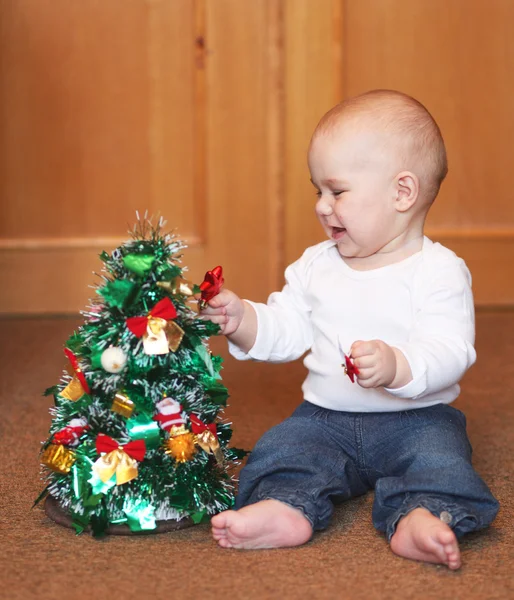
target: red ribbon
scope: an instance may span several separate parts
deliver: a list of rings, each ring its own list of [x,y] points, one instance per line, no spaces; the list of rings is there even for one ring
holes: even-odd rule
[[[190,417],[192,432],[196,434],[199,434],[208,429],[217,439],[217,432],[215,423],[206,424],[201,421],[196,415],[192,414],[191,413]]]
[[[75,354],[68,348],[64,348],[64,352],[66,356],[69,360],[75,374],[80,382],[85,393],[90,394],[91,392],[90,388],[87,383],[86,379],[79,365],[78,360]]]
[[[355,375],[359,375],[359,373],[360,373],[358,369],[353,363],[349,357],[345,355],[346,374],[347,374],[353,384],[354,382]]]
[[[102,453],[109,453],[118,449],[122,450],[132,458],[138,461],[142,461],[146,452],[146,445],[144,440],[135,440],[123,445],[119,443],[109,436],[101,433],[97,435],[96,444],[96,449],[98,454]]]
[[[147,329],[148,321],[151,317],[164,319],[167,321],[173,319],[177,316],[177,312],[173,304],[170,299],[166,297],[157,303],[147,316],[141,317],[132,317],[126,319],[126,323],[130,331],[138,337],[142,337],[145,333]]]
[[[222,266],[217,266],[211,271],[207,271],[203,281],[200,286],[201,294],[201,299],[206,303],[208,302],[219,293],[224,283]]]

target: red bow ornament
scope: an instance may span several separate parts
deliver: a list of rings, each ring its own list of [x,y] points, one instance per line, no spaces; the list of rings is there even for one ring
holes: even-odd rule
[[[203,281],[200,285],[201,294],[201,298],[199,301],[199,307],[201,311],[206,307],[207,303],[219,293],[224,283],[223,270],[221,266],[217,266],[211,271],[207,271]]]
[[[116,474],[116,485],[120,485],[129,481],[137,477],[138,473],[137,461],[142,461],[146,452],[146,445],[144,440],[135,440],[123,445],[119,443],[109,436],[104,434],[98,434],[96,442],[96,446],[97,452],[101,455],[93,465],[92,469],[105,484],[108,481]]]
[[[215,423],[205,424],[195,415],[191,413],[190,418],[192,431],[195,435],[195,443],[201,447],[205,452],[214,454],[216,461],[219,465],[222,465],[224,461],[224,457],[218,439],[216,427]]]
[[[164,298],[158,302],[150,312],[146,316],[126,318],[127,328],[138,337],[143,337],[143,342],[144,352],[149,355],[154,355],[167,354],[170,350],[174,352],[177,350],[185,332],[172,320],[177,316],[177,312],[173,304],[169,298]]]

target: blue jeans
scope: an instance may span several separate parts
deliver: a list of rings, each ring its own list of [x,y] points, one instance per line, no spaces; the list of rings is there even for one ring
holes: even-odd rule
[[[235,509],[266,499],[276,499],[302,511],[315,531],[326,528],[333,512],[334,504],[365,493],[374,487],[373,524],[390,540],[400,519],[415,508],[423,507],[448,524],[458,536],[488,526],[494,519],[500,506],[471,464],[472,449],[466,434],[466,421],[463,412],[445,404],[399,412],[375,413],[353,413],[328,410],[304,401],[290,417],[269,431],[260,439],[241,473]]]

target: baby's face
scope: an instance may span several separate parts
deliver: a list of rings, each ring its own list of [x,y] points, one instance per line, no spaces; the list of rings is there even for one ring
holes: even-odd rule
[[[383,137],[358,127],[342,125],[336,130],[316,134],[311,143],[308,159],[312,182],[317,191],[316,213],[328,237],[336,242],[341,255],[346,258],[358,258],[371,256],[382,249],[397,236],[400,225],[400,218],[395,208],[397,163],[391,153],[391,147],[386,151]]]

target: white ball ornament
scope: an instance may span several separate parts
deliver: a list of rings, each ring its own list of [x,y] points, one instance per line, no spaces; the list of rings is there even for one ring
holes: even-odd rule
[[[123,370],[126,364],[127,360],[127,356],[121,348],[117,347],[111,346],[104,351],[101,356],[101,364],[104,370],[111,373],[118,373]]]

